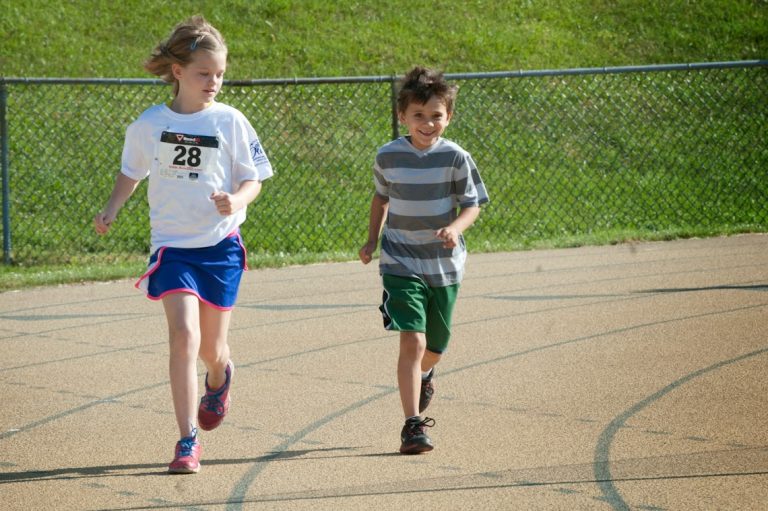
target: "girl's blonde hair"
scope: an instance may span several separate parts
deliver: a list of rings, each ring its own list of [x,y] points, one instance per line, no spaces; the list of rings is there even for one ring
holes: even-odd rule
[[[196,15],[176,25],[168,38],[160,43],[152,52],[150,57],[144,62],[144,68],[149,72],[159,77],[165,81],[173,84],[173,93],[177,96],[179,85],[172,72],[172,64],[176,63],[185,66],[191,62],[193,53],[198,50],[205,50],[211,52],[222,52],[227,53],[227,48],[221,33],[201,16]]]

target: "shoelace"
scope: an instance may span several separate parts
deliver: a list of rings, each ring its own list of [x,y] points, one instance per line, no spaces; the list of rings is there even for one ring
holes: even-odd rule
[[[407,436],[412,436],[423,433],[425,427],[433,427],[435,424],[435,420],[429,417],[425,417],[424,419],[419,422],[413,422],[408,424]]]
[[[208,411],[213,412],[218,415],[224,414],[224,406],[221,397],[225,390],[224,388],[215,393],[211,393],[207,391],[205,395],[202,399],[202,403],[204,408]]]
[[[194,448],[196,444],[196,438],[197,437],[193,436],[182,438],[179,442],[179,457],[185,457],[192,456]]]
[[[225,391],[229,388],[230,375],[227,371],[227,378],[225,383],[218,391],[212,392],[207,389],[207,377],[206,380],[206,392],[201,401],[205,410],[212,412],[218,415],[222,415],[224,412],[224,405],[221,399],[221,397]]]

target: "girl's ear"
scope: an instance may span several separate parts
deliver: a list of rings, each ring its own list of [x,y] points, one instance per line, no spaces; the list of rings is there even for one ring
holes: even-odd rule
[[[177,63],[173,63],[171,66],[172,75],[176,80],[180,80],[181,77],[182,67],[181,65]]]

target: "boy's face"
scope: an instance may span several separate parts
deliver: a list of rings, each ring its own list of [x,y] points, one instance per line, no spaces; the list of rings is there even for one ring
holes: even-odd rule
[[[424,150],[436,143],[448,125],[450,121],[452,114],[448,112],[446,107],[441,98],[434,96],[425,103],[421,104],[413,102],[408,105],[404,112],[400,112],[398,116],[401,123],[407,126],[412,145],[420,150]]]

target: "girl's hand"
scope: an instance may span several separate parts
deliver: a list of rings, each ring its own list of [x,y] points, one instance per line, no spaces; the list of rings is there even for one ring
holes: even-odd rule
[[[214,201],[218,213],[224,216],[230,215],[245,207],[234,195],[224,192],[215,192],[211,194],[210,199]]]
[[[371,262],[372,258],[377,246],[377,241],[370,241],[363,246],[359,251],[358,255],[363,264],[367,264]]]
[[[95,230],[99,235],[103,235],[107,233],[110,228],[112,223],[114,220],[114,216],[109,214],[105,212],[101,212],[94,217],[94,226]]]
[[[458,245],[459,241],[459,231],[450,226],[438,230],[435,234],[437,238],[443,241],[443,248],[454,248]]]
[[[117,176],[113,190],[111,195],[103,210],[94,217],[94,227],[97,233],[102,235],[107,233],[122,207],[128,199],[134,193],[140,181],[133,179],[120,172]]]

